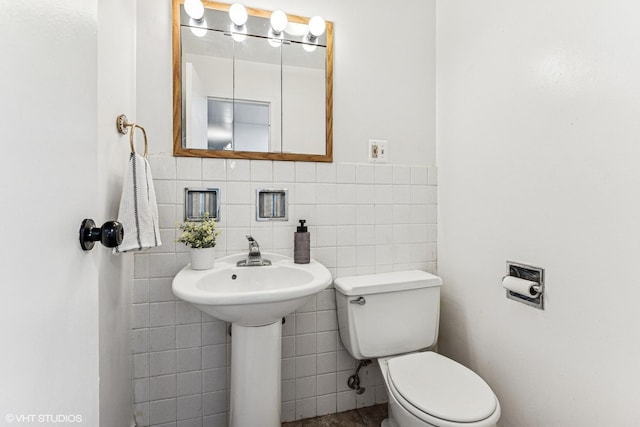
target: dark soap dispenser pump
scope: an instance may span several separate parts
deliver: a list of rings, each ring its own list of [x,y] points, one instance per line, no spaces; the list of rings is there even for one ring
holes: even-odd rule
[[[294,263],[301,264],[305,264],[310,263],[310,234],[308,231],[307,226],[305,226],[306,220],[299,220],[300,224],[297,228],[297,230],[294,234]]]

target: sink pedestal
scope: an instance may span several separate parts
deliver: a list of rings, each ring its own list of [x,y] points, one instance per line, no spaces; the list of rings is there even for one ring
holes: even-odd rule
[[[280,418],[281,402],[280,398],[281,372],[281,335],[282,325],[279,321],[272,324],[261,326],[242,326],[234,323],[232,327],[230,420],[230,427],[260,426],[265,427],[277,427],[281,425]]]

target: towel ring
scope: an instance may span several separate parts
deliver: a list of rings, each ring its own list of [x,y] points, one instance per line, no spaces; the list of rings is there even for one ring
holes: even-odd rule
[[[134,137],[135,129],[138,128],[142,131],[144,139],[144,157],[147,157],[148,151],[148,142],[146,132],[144,128],[134,123],[129,123],[126,115],[122,114],[117,117],[116,121],[116,125],[119,132],[124,135],[130,132],[128,128],[132,128],[130,135],[130,141],[131,153],[134,154],[135,152]]]
[[[135,152],[134,137],[135,129],[138,128],[142,131],[144,139],[144,152],[143,157],[147,157],[148,151],[148,144],[146,132],[144,128],[136,124],[132,124],[132,129],[130,133],[130,141],[131,153],[134,154]]]

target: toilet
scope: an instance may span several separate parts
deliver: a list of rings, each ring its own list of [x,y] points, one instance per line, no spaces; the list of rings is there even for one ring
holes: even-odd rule
[[[439,326],[440,289],[443,281],[438,277],[422,271],[407,271],[339,278],[334,281],[340,338],[347,351],[357,360],[377,359],[384,379],[388,397],[388,418],[383,421],[382,427],[495,427],[501,412],[497,397],[480,376],[462,365],[432,351],[422,351],[436,344]]]

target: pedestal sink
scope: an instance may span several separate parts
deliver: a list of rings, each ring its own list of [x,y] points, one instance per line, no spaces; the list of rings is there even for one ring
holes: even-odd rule
[[[232,255],[216,260],[214,269],[201,271],[192,270],[188,264],[174,278],[172,287],[175,295],[183,300],[191,303],[204,312],[216,318],[232,323],[231,394],[230,427],[258,426],[271,427],[280,426],[281,319],[306,303],[331,283],[331,274],[323,265],[313,260],[308,264],[295,264],[292,259],[278,254],[262,253],[262,258],[270,260],[272,264],[267,266],[237,267],[237,262],[247,258],[244,254]]]

